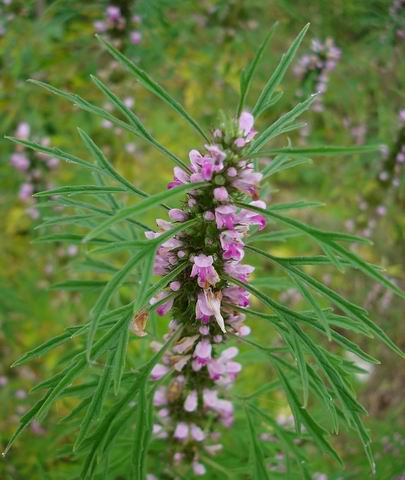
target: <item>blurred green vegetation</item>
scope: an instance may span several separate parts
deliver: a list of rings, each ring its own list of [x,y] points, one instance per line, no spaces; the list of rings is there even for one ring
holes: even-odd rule
[[[312,0],[304,3],[290,0],[143,0],[114,2],[141,18],[136,27],[141,42],[131,43],[131,30],[108,33],[117,45],[183,102],[192,115],[210,128],[215,126],[220,109],[232,113],[237,103],[240,71],[274,22],[280,21],[252,90],[253,98],[297,31],[309,20],[312,26],[296,59],[310,52],[311,40],[331,38],[342,52],[322,96],[324,111],[306,113],[304,134],[290,133],[294,143],[349,145],[359,143],[386,145],[378,152],[362,156],[316,157],[314,164],[279,174],[270,187],[269,200],[313,199],[327,203],[327,208],[300,213],[306,220],[333,231],[342,228],[372,237],[374,246],[361,248],[361,252],[370,262],[383,264],[389,277],[404,288],[405,165],[395,160],[405,142],[404,126],[405,118],[405,7],[396,15],[389,0]],[[30,77],[73,92],[101,106],[106,102],[88,77],[95,72],[129,102],[160,142],[184,159],[200,140],[180,123],[171,111],[132,80],[102,49],[94,37],[95,22],[104,20],[108,1],[13,1],[0,4],[0,133],[13,136],[21,123],[29,125],[32,139],[49,139],[49,144],[86,158],[75,127],[82,126],[96,140],[120,172],[142,189],[157,193],[171,179],[171,164],[148,145],[26,82]],[[14,370],[8,366],[24,352],[68,327],[84,321],[95,292],[83,294],[50,288],[53,284],[81,276],[77,269],[81,246],[34,243],[40,231],[35,228],[56,208],[20,199],[21,186],[27,182],[27,172],[15,169],[10,161],[17,148],[2,138],[0,170],[0,273],[0,445],[2,449],[35,396],[27,397],[29,389],[48,375],[60,355],[71,355],[70,346]],[[370,413],[367,425],[372,431],[379,480],[404,478],[404,371],[394,354],[376,342],[363,340],[362,348],[383,362],[359,380],[360,397]],[[34,424],[0,464],[0,477],[11,480],[68,478],[74,473],[71,454],[64,449],[59,421],[73,406],[63,400],[43,425]],[[348,279],[325,268],[319,274],[341,292],[370,309],[372,318],[404,349],[405,340],[401,303],[356,272]],[[309,446],[312,471],[320,473],[316,478],[364,480],[372,476],[358,441],[345,432],[333,441],[347,465],[343,471]],[[32,152],[17,152],[28,156],[41,172],[36,176],[38,189],[69,183],[86,184],[86,173],[64,163],[48,169]],[[271,379],[272,372],[246,349],[241,356],[246,366],[236,385],[239,393],[249,394]],[[261,120],[263,126],[295,103],[303,82],[291,70],[283,84],[284,96]],[[276,390],[263,397],[263,406],[272,416],[289,415],[286,401]],[[243,439],[245,423],[238,419],[232,432],[226,433],[224,443],[237,454],[244,455]],[[252,318],[253,335],[268,343],[274,342],[274,333]],[[299,302],[295,291],[287,287],[273,293],[286,302]],[[130,361],[136,364],[138,355],[147,355],[143,341],[140,346],[130,345]],[[272,252],[283,255],[290,253],[288,244],[274,244]],[[269,443],[269,453],[279,462],[281,449]],[[305,251],[308,245],[297,237],[293,249]],[[164,333],[166,321],[159,320],[157,332]],[[144,220],[153,225],[151,216]],[[284,478],[280,472],[273,478]]]

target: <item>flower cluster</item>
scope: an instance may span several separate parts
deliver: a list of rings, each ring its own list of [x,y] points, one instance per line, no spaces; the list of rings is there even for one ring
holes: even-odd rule
[[[141,23],[141,17],[137,15],[130,16],[130,12],[124,12],[121,6],[111,4],[105,9],[105,19],[94,22],[94,28],[99,33],[107,33],[110,37],[118,39],[129,32],[129,38],[131,44],[138,45],[141,41],[142,35],[138,28]]]
[[[332,38],[327,38],[324,43],[317,39],[312,40],[311,47],[311,52],[302,56],[293,71],[296,76],[300,78],[301,82],[301,87],[296,93],[300,97],[306,94],[306,92],[311,92],[315,91],[324,94],[328,87],[330,73],[336,68],[336,65],[341,56],[341,50],[335,44]],[[323,111],[323,106],[320,94],[318,95],[313,105],[314,111]]]
[[[366,196],[364,195],[358,198],[358,206],[360,211],[360,215],[357,222],[350,218],[345,224],[349,231],[358,230],[364,236],[371,237],[375,231],[380,219],[384,217],[387,213],[388,204],[392,199],[400,185],[401,172],[405,163],[405,109],[399,111],[398,118],[399,128],[396,140],[394,144],[391,148],[385,145],[381,149],[381,165],[377,174],[377,181],[380,187],[378,191],[372,191]]]
[[[52,188],[52,184],[47,180],[47,174],[58,166],[59,160],[40,153],[34,153],[28,152],[23,145],[17,145],[11,156],[10,161],[12,167],[24,174],[24,182],[21,184],[19,192],[19,199],[27,205],[27,213],[33,220],[38,219],[40,215],[38,210],[35,206],[35,201],[32,197],[33,194],[46,188]],[[22,140],[27,140],[30,134],[30,125],[25,122],[21,122],[17,127],[15,134],[16,137]],[[44,138],[39,141],[44,146],[49,145],[49,138]]]
[[[394,0],[389,9],[390,19],[394,27],[395,36],[401,40],[405,38],[405,0]]]
[[[200,448],[212,455],[222,448],[216,427],[219,423],[229,428],[233,421],[233,404],[224,396],[241,370],[241,365],[234,360],[239,350],[235,347],[224,348],[228,335],[243,336],[249,335],[250,329],[245,323],[243,309],[249,306],[249,295],[242,282],[247,282],[255,267],[242,263],[244,255],[244,240],[251,227],[264,229],[265,218],[256,211],[239,208],[236,204],[247,196],[251,205],[259,209],[267,207],[263,201],[258,200],[258,185],[262,177],[245,158],[248,146],[255,135],[253,115],[244,111],[237,122],[232,122],[231,127],[216,129],[213,133],[213,143],[205,146],[204,153],[192,149],[189,154],[190,164],[188,171],[175,167],[174,178],[168,185],[169,190],[185,183],[206,182],[203,186],[190,191],[181,209],[171,209],[168,214],[172,222],[157,219],[158,232],[146,232],[147,239],[153,239],[182,222],[194,219],[191,228],[161,244],[155,258],[154,273],[163,276],[179,265],[183,265],[183,270],[167,288],[152,299],[151,303],[160,302],[156,312],[162,315],[172,310],[173,314],[166,340],[181,328],[181,335],[172,348],[154,368],[151,374],[153,380],[159,381],[170,372],[174,372],[174,377],[168,386],[160,386],[156,391],[154,402],[159,409],[158,414],[159,421],[153,430],[159,438],[170,438],[171,454],[170,461],[175,464],[184,461],[191,465],[196,475],[203,475],[206,469],[200,460]],[[143,334],[142,329],[136,328],[137,334]]]

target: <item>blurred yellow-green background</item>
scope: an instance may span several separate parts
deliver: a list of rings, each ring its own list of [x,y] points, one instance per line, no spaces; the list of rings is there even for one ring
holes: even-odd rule
[[[233,113],[238,100],[239,74],[273,24],[279,22],[252,88],[252,98],[256,97],[269,73],[303,25],[311,21],[310,29],[282,85],[284,97],[259,120],[264,127],[310,92],[321,91],[320,99],[304,118],[306,126],[290,135],[295,145],[324,144],[344,145],[381,144],[380,150],[370,154],[339,157],[316,157],[313,164],[279,174],[272,182],[271,200],[313,199],[326,203],[327,207],[299,214],[307,221],[332,230],[341,230],[370,237],[375,245],[358,249],[371,262],[385,266],[387,275],[404,289],[405,156],[405,2],[398,0],[225,0],[47,1],[0,0],[0,134],[29,138],[45,145],[52,145],[86,158],[75,127],[82,126],[102,147],[114,166],[137,186],[149,192],[158,192],[170,181],[172,164],[143,141],[26,82],[30,77],[73,92],[105,108],[110,108],[88,76],[96,73],[133,108],[158,140],[183,159],[191,148],[199,148],[199,140],[165,105],[146,91],[103,50],[93,35],[99,31],[158,80],[207,128],[214,128],[221,112]],[[81,277],[77,267],[81,245],[34,243],[41,231],[36,228],[47,216],[58,215],[57,207],[42,207],[30,194],[54,186],[89,183],[86,171],[41,156],[0,139],[0,411],[0,446],[3,450],[20,418],[37,397],[28,393],[35,384],[49,376],[62,351],[55,351],[16,370],[8,367],[19,355],[67,327],[84,322],[96,293],[50,288],[64,280]],[[360,339],[362,348],[382,361],[358,379],[359,395],[370,414],[365,423],[372,430],[378,480],[405,478],[404,368],[394,354],[373,340]],[[62,402],[43,424],[34,423],[0,464],[0,478],[15,480],[73,478],[70,469],[71,456],[53,447],[63,448],[57,422],[72,407]],[[347,277],[324,269],[323,280],[354,301],[367,307],[373,319],[404,349],[403,303],[356,272]],[[365,479],[372,478],[358,440],[344,433],[333,441],[346,463],[346,471],[314,452],[311,461],[315,479]],[[236,388],[246,393],[259,387],[265,375],[264,367],[249,363],[249,353],[245,353],[245,368]],[[272,415],[288,415],[287,403],[275,392],[267,406]],[[287,286],[272,293],[290,305],[299,302],[295,291]],[[125,21],[123,25],[111,19],[111,6],[119,7]],[[269,334],[261,324],[252,328],[263,339]],[[317,63],[321,55],[330,55],[326,69]],[[290,253],[282,243],[274,247],[279,254]]]

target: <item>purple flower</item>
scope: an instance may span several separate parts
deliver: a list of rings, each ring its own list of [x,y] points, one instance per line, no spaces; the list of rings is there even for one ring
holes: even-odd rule
[[[121,17],[121,12],[119,7],[114,5],[109,5],[106,10],[106,14],[109,19],[113,21],[119,20]]]
[[[192,390],[188,395],[186,398],[184,405],[184,410],[188,412],[193,412],[197,409],[198,403],[198,399],[196,390]]]
[[[183,354],[189,351],[194,345],[196,341],[199,337],[199,335],[193,335],[195,336],[190,336],[184,337],[178,342],[177,342],[173,348],[173,352],[180,354]]]
[[[236,207],[232,205],[223,205],[215,208],[215,214],[216,222],[218,229],[224,229],[233,230],[235,225],[237,222],[236,211]]]
[[[175,188],[177,186],[191,182],[190,181],[190,177],[180,168],[175,166],[174,171],[174,181],[170,182],[167,187],[169,189]]]
[[[176,208],[169,210],[169,212],[168,213],[170,218],[174,221],[184,222],[187,218],[187,214],[182,210],[177,208]]]
[[[220,233],[220,240],[221,246],[224,252],[223,255],[224,259],[229,260],[234,260],[239,261],[243,259],[244,253],[244,245],[242,241],[241,242],[242,234],[235,230],[226,230]]]
[[[203,441],[205,439],[205,435],[202,429],[196,425],[195,424],[191,424],[190,429],[192,438],[196,441],[199,442]]]
[[[192,463],[192,467],[195,474],[195,475],[200,476],[201,476],[205,475],[206,471],[206,469],[204,465],[199,462],[196,462],[196,461]]]
[[[28,183],[23,183],[20,188],[19,194],[19,198],[24,201],[27,201],[32,195],[34,191],[34,187],[32,184]]]
[[[174,299],[172,296],[168,301],[164,303],[157,307],[156,311],[159,316],[163,316],[170,311],[173,305]],[[156,296],[151,298],[149,302],[152,305],[167,297],[170,293],[166,291],[160,291]]]
[[[132,44],[137,45],[141,42],[142,36],[142,34],[138,31],[134,31],[130,33],[130,37],[131,41]]]
[[[232,185],[236,188],[245,193],[253,197],[257,197],[257,187],[262,179],[263,175],[259,172],[255,172],[252,167],[247,167],[249,168],[242,169],[239,173],[237,177],[232,181]]]
[[[235,262],[227,262],[224,267],[226,273],[232,277],[244,282],[248,282],[249,275],[256,269],[252,266],[248,265],[243,265],[239,263]]]
[[[249,294],[246,290],[241,287],[237,286],[231,286],[223,289],[223,295],[232,303],[236,305],[241,307],[245,307],[249,306]]]
[[[211,316],[215,317],[217,323],[223,332],[226,333],[224,322],[224,320],[221,314],[221,305],[222,295],[221,291],[213,292],[210,288],[201,293],[198,294],[198,299],[196,305],[196,318],[200,319],[204,322],[208,322]]]
[[[215,200],[220,201],[227,201],[229,197],[229,196],[228,192],[225,187],[218,187],[213,190]]]
[[[189,434],[189,426],[184,422],[179,422],[177,425],[177,426],[174,433],[174,438],[175,438],[182,441],[187,439]]]
[[[165,375],[169,372],[169,368],[162,364],[157,363],[153,368],[151,372],[151,376],[152,380],[156,381],[159,380]]]
[[[202,288],[206,289],[214,285],[219,281],[219,277],[213,265],[213,257],[201,254],[193,258],[194,264],[190,275],[192,278],[196,276],[198,277],[198,285]]]
[[[193,355],[196,359],[199,364],[201,365],[205,365],[209,362],[210,358],[211,360],[212,346],[208,339],[204,338],[199,342],[198,342],[195,348]]]
[[[265,227],[266,223],[265,217],[253,211],[247,210],[241,210],[239,220],[241,224],[249,226],[250,225],[258,225],[260,231]],[[262,201],[254,201],[249,204],[259,208],[266,209],[266,204]]]
[[[20,139],[28,139],[30,134],[30,125],[26,122],[22,122],[18,124],[15,134],[16,137]]]
[[[30,161],[26,155],[25,154],[14,152],[11,156],[11,162],[12,166],[18,170],[22,171],[26,171],[29,167],[30,165]]]

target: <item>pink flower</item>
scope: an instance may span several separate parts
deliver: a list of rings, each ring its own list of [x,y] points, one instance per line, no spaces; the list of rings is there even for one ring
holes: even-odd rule
[[[154,396],[153,403],[156,406],[162,406],[167,404],[167,391],[166,387],[163,386],[158,388],[155,392]]]
[[[18,124],[15,134],[16,137],[20,139],[28,139],[28,138],[30,134],[30,125],[26,122],[22,122]]]
[[[236,223],[237,223],[236,212],[236,207],[229,205],[223,205],[215,208],[215,215],[217,227],[219,230],[224,228],[229,230],[233,230]]]
[[[205,475],[206,471],[206,469],[204,465],[196,461],[192,463],[192,467],[195,474],[195,475],[200,476],[201,476]]]
[[[227,262],[224,267],[225,272],[232,277],[244,282],[247,282],[249,275],[256,269],[252,266],[248,265],[243,265],[236,262]]]
[[[173,348],[173,352],[180,354],[184,354],[192,348],[196,341],[199,337],[199,335],[195,335],[193,336],[189,336],[181,338],[179,342],[175,344]]]
[[[184,222],[187,218],[187,214],[182,210],[177,208],[176,208],[169,210],[169,212],[168,213],[170,218],[174,221]]]
[[[153,368],[151,372],[151,376],[152,380],[156,381],[159,380],[165,375],[169,372],[169,368],[162,364],[157,363]]]
[[[213,190],[215,200],[220,201],[224,201],[228,200],[229,196],[228,192],[225,187],[218,187]]]
[[[27,201],[32,195],[34,191],[34,187],[32,184],[28,183],[23,183],[20,188],[19,194],[19,198],[24,201]]]
[[[167,187],[169,189],[175,188],[177,186],[188,183],[190,182],[190,178],[182,169],[178,167],[174,167],[174,181],[170,182]]]
[[[223,257],[227,260],[234,259],[232,260],[240,261],[244,256],[244,245],[242,241],[241,242],[242,234],[234,230],[226,230],[220,234],[220,240],[222,248],[224,252]]]
[[[245,193],[253,197],[257,197],[258,193],[257,192],[257,187],[261,180],[263,176],[260,172],[255,172],[252,167],[247,167],[249,168],[242,169],[239,173],[237,177],[232,181],[232,185],[236,188]]]
[[[226,333],[224,322],[224,320],[221,314],[221,305],[222,295],[221,291],[213,292],[210,288],[201,293],[198,294],[198,299],[196,305],[196,318],[200,319],[204,322],[208,322],[211,316],[215,317],[217,323],[223,332]]]
[[[178,439],[179,440],[185,440],[188,438],[189,432],[189,426],[184,422],[179,422],[177,425],[177,426],[174,433],[174,438]]]
[[[254,119],[253,115],[246,111],[245,111],[241,113],[239,120],[239,128],[244,136],[247,136],[251,131],[253,127],[254,123]]]
[[[204,440],[205,439],[205,435],[202,429],[198,426],[194,424],[191,424],[190,428],[192,437],[195,441],[200,442]]]
[[[188,412],[192,412],[196,410],[198,405],[198,401],[197,394],[196,390],[192,390],[188,395],[186,398],[184,405],[184,410]]]
[[[261,215],[256,212],[244,209],[240,213],[239,220],[241,224],[249,226],[250,225],[258,225],[260,231],[264,228],[266,224],[266,219]],[[260,208],[265,209],[267,205],[261,200],[257,201],[250,202],[250,205]]]
[[[181,287],[181,283],[178,281],[174,281],[169,284],[170,289],[175,292],[179,290]]]
[[[106,10],[106,14],[109,19],[113,21],[119,20],[121,17],[121,13],[120,8],[114,5],[109,5]]]
[[[26,171],[29,168],[30,162],[28,158],[25,154],[17,153],[13,153],[11,156],[11,162],[12,166],[18,170],[22,171]]]
[[[211,221],[215,219],[215,217],[214,213],[210,211],[205,211],[207,212],[204,212],[203,216],[206,221]]]
[[[190,275],[192,278],[196,276],[198,277],[198,285],[202,288],[207,288],[212,285],[213,287],[220,280],[218,274],[213,266],[213,257],[201,254],[193,258],[194,264]]]
[[[172,296],[168,301],[162,304],[158,307],[157,307],[156,311],[159,316],[163,316],[170,311],[173,305],[174,299]],[[149,302],[152,305],[167,297],[171,293],[164,291],[160,291],[156,296],[151,298]]]
[[[223,294],[230,302],[236,305],[241,307],[245,307],[249,306],[249,294],[246,290],[241,287],[237,286],[232,286],[224,289]]]
[[[140,43],[142,38],[142,34],[138,31],[134,31],[130,33],[130,37],[131,41],[132,44],[136,45]]]
[[[200,365],[206,365],[211,358],[212,346],[208,339],[203,338],[200,342],[197,343],[197,344],[193,354],[197,361]]]

